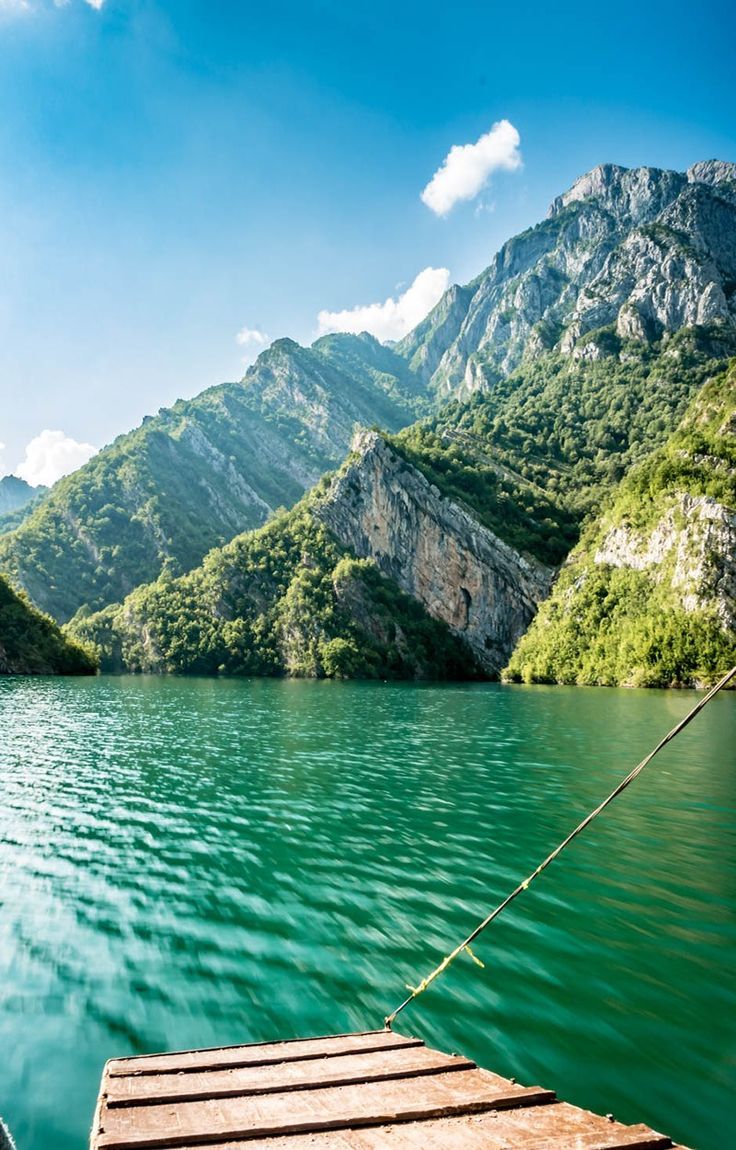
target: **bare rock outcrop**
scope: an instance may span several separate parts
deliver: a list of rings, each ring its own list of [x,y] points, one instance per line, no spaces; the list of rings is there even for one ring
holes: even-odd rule
[[[584,359],[598,358],[613,351],[577,341],[600,328],[614,327],[621,339],[649,342],[692,325],[735,325],[736,313],[736,164],[713,160],[697,163],[685,173],[647,167],[629,169],[606,163],[585,174],[553,202],[545,220],[508,241],[481,275],[464,289],[452,288],[423,322],[398,345],[438,394],[464,396],[489,387],[527,359],[556,346],[560,352]]]
[[[531,558],[523,557],[477,520],[467,508],[446,497],[375,432],[360,431],[353,440],[353,457],[332,482],[330,487],[315,509],[315,513],[341,542],[361,558],[372,558],[381,570],[466,642],[482,667],[491,674],[499,673],[535,614],[539,602],[548,594],[554,572]]]
[[[634,531],[624,523],[612,527],[603,539],[593,557],[594,563],[640,570],[650,570],[657,581],[667,580],[685,611],[695,611],[707,606],[714,609],[724,628],[736,628],[736,513],[707,495],[694,496],[681,491],[675,498],[670,508],[649,532]]]

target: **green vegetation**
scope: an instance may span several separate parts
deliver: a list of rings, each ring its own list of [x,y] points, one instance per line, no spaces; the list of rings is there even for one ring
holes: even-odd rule
[[[522,553],[527,552],[549,565],[559,565],[579,538],[580,525],[631,466],[665,441],[693,396],[722,363],[721,355],[731,348],[732,334],[718,330],[685,330],[656,345],[622,342],[610,328],[588,334],[604,358],[589,362],[550,352],[526,363],[487,392],[478,392],[467,402],[452,401],[435,414],[389,438],[393,447],[451,498],[466,503],[486,526]]]
[[[505,674],[515,681],[647,686],[710,683],[736,662],[735,604],[733,598],[733,527],[727,524],[736,512],[736,360],[728,370],[705,386],[668,442],[625,477],[604,516],[590,525],[562,572],[552,594],[515,651]],[[656,529],[657,545],[650,555],[647,550]]]
[[[482,523],[521,553],[527,552],[548,565],[558,565],[576,541],[578,533],[578,517],[560,502],[550,499],[544,490],[510,470],[490,442],[482,436],[471,436],[446,429],[440,432],[422,422],[393,437],[386,437],[398,454],[418,469],[448,497],[469,507]]]
[[[540,485],[551,499],[559,499],[581,516],[597,505],[602,492],[622,478],[627,469],[665,441],[704,382],[722,367],[725,356],[736,352],[736,337],[731,329],[707,330],[686,329],[656,344],[621,342],[608,328],[592,334],[603,348],[613,337],[618,352],[593,362],[550,353],[527,362],[487,393],[477,393],[467,404],[451,403],[425,424],[440,434],[447,428],[493,451],[493,460],[518,472],[525,481]]]
[[[4,579],[0,576],[0,674],[93,674],[96,669],[96,661],[93,655],[80,644],[62,635],[57,625],[49,618],[32,607],[25,597],[15,592]]]
[[[165,576],[131,594],[123,603],[87,617],[80,613],[68,627],[69,633],[94,645],[104,669],[207,674],[385,678],[471,678],[480,676],[469,653],[444,625],[429,618],[421,607],[380,574],[373,563],[351,558],[311,513],[312,496],[259,530],[237,537],[230,544],[209,554],[200,568],[176,580]]]
[[[83,606],[93,610],[123,599],[135,586],[155,580],[161,572],[176,575],[195,567],[208,551],[243,531],[261,525],[276,507],[293,505],[324,471],[340,462],[347,450],[355,422],[379,421],[394,430],[415,418],[422,401],[405,362],[371,337],[328,336],[310,350],[283,339],[263,353],[241,383],[223,384],[144,420],[141,427],[115,441],[74,474],[60,481],[15,531],[0,538],[0,570],[25,589],[34,603],[64,622]]]
[[[33,487],[24,480],[14,475],[6,475],[0,479],[0,516],[21,508],[40,493],[44,493],[47,489],[43,487]]]
[[[28,516],[35,505],[47,491],[46,487],[33,487],[25,481],[14,475],[6,475],[0,481],[0,534],[13,530],[23,522]]]

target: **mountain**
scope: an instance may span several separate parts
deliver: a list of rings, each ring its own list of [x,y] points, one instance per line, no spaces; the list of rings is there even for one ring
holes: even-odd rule
[[[97,662],[83,647],[61,633],[58,627],[52,620],[35,609],[0,576],[0,674],[94,674]]]
[[[165,575],[102,612],[73,620],[69,633],[98,647],[104,669],[201,673],[427,677],[479,674],[496,677],[508,662],[550,590],[556,570],[576,540],[585,515],[611,492],[619,472],[666,440],[676,414],[701,387],[714,361],[704,362],[692,344],[692,333],[679,333],[674,358],[650,348],[642,361],[563,361],[553,356],[536,362],[528,379],[520,368],[510,397],[527,391],[517,439],[488,395],[478,395],[391,436],[363,430],[355,436],[349,457],[334,477],[327,477],[290,512],[210,553],[202,566],[177,580]],[[602,452],[594,430],[608,419],[614,439],[608,454]],[[561,411],[549,406],[550,388],[572,397]],[[664,387],[661,373],[676,363],[679,388]],[[553,429],[560,416],[571,437],[559,441]],[[577,455],[579,441],[591,443],[587,454]]]
[[[426,319],[395,347],[438,396],[464,395],[491,387],[526,360],[555,349],[572,357],[595,358],[601,351],[593,333],[611,327],[618,338],[652,341],[683,328],[736,323],[736,164],[707,160],[682,173],[645,167],[631,170],[607,163],[586,174],[551,204],[546,220],[508,241],[481,275],[465,288],[452,287]]]
[[[39,606],[63,622],[83,606],[94,609],[123,598],[137,585],[155,579],[163,569],[175,575],[196,566],[207,552],[242,531],[262,524],[277,507],[293,505],[324,471],[342,461],[356,424],[378,422],[394,430],[412,421],[427,402],[404,360],[369,336],[338,335],[325,337],[307,349],[284,338],[265,351],[240,383],[222,384],[146,419],[138,429],[119,438],[73,474],[60,481],[18,529],[0,539],[0,568]]]
[[[66,630],[98,650],[103,670],[379,678],[471,678],[483,675],[468,649],[443,623],[429,618],[420,605],[381,575],[375,564],[357,561],[314,513],[324,493],[325,485],[262,528],[240,536],[208,555],[201,567],[175,580],[163,575],[157,582],[135,590],[124,602],[87,617],[78,616]]]
[[[324,495],[314,502],[314,515],[352,555],[375,564],[379,571],[420,604],[430,617],[444,624],[469,649],[475,662],[490,676],[496,676],[531,621],[540,601],[548,595],[554,571],[529,553],[522,554],[489,528],[469,504],[450,497],[383,437],[372,431],[357,434],[350,460],[329,485]]]
[[[511,658],[506,675],[516,681],[645,686],[708,685],[736,663],[736,359],[726,372],[709,382],[696,397],[677,430],[664,445],[624,478],[603,514],[591,523],[563,568],[553,592]]]
[[[0,568],[59,620],[121,600],[137,585],[193,569],[210,548],[262,523],[280,506],[292,506],[323,472],[341,463],[356,425],[378,425],[390,433],[422,420],[393,442],[393,448],[449,496],[461,499],[502,542],[550,567],[559,564],[576,541],[582,520],[628,469],[664,441],[703,382],[736,347],[736,165],[708,160],[684,173],[603,165],[584,176],[553,202],[545,221],[507,242],[486,270],[468,286],[451,288],[424,321],[398,344],[385,347],[369,336],[331,335],[306,348],[282,339],[261,355],[240,383],[220,385],[149,420],[55,487],[17,531],[0,539]]]
[[[14,475],[6,475],[0,479],[0,521],[7,515],[23,508],[32,500],[48,489],[44,487],[33,487],[24,480]]]
[[[30,516],[42,500],[49,488],[41,487],[36,489],[37,493],[27,502],[12,510],[0,515],[0,536],[10,533],[22,525]]]
[[[531,550],[546,563],[559,564],[576,540],[579,524],[631,467],[665,442],[702,386],[736,353],[736,325],[714,324],[707,327],[687,328],[653,342],[619,337],[612,327],[595,332],[599,354],[592,358],[568,356],[558,350],[526,360],[490,390],[476,392],[466,401],[455,400],[390,438],[397,448],[441,487],[472,503],[488,525],[513,545]]]

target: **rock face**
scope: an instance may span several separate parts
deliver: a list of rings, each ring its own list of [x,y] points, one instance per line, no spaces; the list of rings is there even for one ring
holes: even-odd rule
[[[650,341],[689,325],[736,324],[736,164],[705,160],[684,173],[650,168],[628,169],[608,164],[594,168],[554,201],[544,222],[505,243],[486,271],[464,289],[451,288],[427,319],[396,347],[439,395],[468,394],[488,386],[514,369],[525,358],[555,348],[574,355],[583,336],[602,327],[614,326],[620,338]],[[589,343],[577,355],[593,359],[600,353]]]
[[[480,665],[492,675],[499,672],[534,615],[538,604],[549,592],[553,572],[536,561],[523,557],[483,526],[466,509],[444,496],[417,470],[406,462],[375,432],[359,432],[352,444],[355,456],[337,476],[314,512],[343,544],[359,557],[373,559],[381,570],[468,644]]]
[[[725,629],[736,629],[736,512],[706,495],[694,496],[681,491],[675,495],[673,504],[649,533],[642,533],[620,524],[612,528],[604,537],[594,555],[594,564],[650,572],[655,581],[666,580],[683,610],[690,612],[712,608]]]

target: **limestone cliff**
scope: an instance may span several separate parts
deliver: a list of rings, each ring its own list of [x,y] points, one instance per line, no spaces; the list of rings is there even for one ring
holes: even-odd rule
[[[695,496],[677,490],[671,497],[670,504],[651,530],[640,531],[624,523],[613,526],[606,532],[593,557],[594,564],[650,573],[656,582],[668,581],[676,605],[686,611],[712,609],[725,628],[734,630],[736,623],[736,512],[708,495]]]
[[[446,497],[417,470],[396,453],[378,433],[362,431],[357,434],[352,444],[354,456],[332,482],[326,494],[315,506],[314,512],[343,545],[362,558],[374,559],[380,570],[467,643],[479,664],[489,673],[497,673],[507,662],[509,655],[534,616],[538,603],[548,594],[553,572],[533,558],[522,556],[483,525],[466,508]]]

